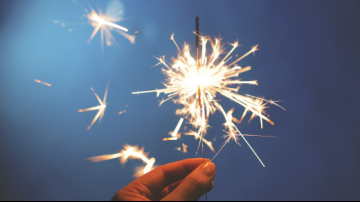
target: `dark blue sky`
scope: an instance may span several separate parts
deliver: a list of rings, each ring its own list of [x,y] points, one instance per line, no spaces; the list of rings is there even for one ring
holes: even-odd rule
[[[359,1],[198,1],[183,0],[123,1],[126,20],[120,23],[132,32],[139,31],[135,44],[131,44],[122,36],[114,34],[121,48],[105,47],[103,55],[100,49],[100,36],[96,36],[90,44],[86,43],[93,29],[78,18],[85,12],[71,0],[13,0],[0,2],[0,92],[1,96],[0,169],[0,200],[109,200],[117,191],[133,180],[133,168],[142,164],[134,159],[123,166],[117,159],[98,163],[91,163],[81,160],[92,156],[115,153],[125,144],[144,146],[150,157],[155,157],[158,165],[193,157],[198,143],[191,137],[184,137],[181,142],[161,142],[176,125],[179,119],[174,113],[177,106],[170,101],[158,108],[159,100],[155,94],[131,95],[133,91],[160,88],[165,77],[159,67],[150,67],[158,62],[152,56],[177,56],[176,48],[170,40],[170,35],[174,32],[178,43],[195,43],[195,16],[200,16],[200,32],[205,35],[223,37],[223,42],[232,42],[237,39],[242,46],[233,53],[240,55],[248,51],[254,45],[259,44],[260,50],[238,63],[242,66],[252,66],[252,70],[241,75],[244,80],[258,79],[259,86],[243,86],[239,92],[260,96],[265,95],[267,99],[281,100],[286,112],[274,106],[267,110],[276,125],[265,124],[261,130],[258,119],[240,124],[239,129],[246,134],[271,135],[279,138],[248,137],[249,141],[262,159],[267,168],[262,167],[246,145],[239,147],[233,143],[226,146],[214,162],[217,166],[214,189],[208,194],[209,200],[360,200],[360,152],[359,123],[360,31]],[[77,113],[78,109],[98,105],[90,86],[102,97],[109,82],[108,106],[101,124],[96,123],[89,131],[85,130],[97,112]],[[209,119],[212,126],[207,137],[211,139],[223,135],[223,118],[219,112]],[[243,111],[242,107],[231,101],[224,99],[221,103],[227,111],[235,107],[234,115],[240,117]],[[105,8],[107,1],[79,1],[82,5]],[[189,154],[183,154],[174,150],[182,141],[189,145]],[[52,88],[36,83],[32,79],[39,79],[53,84]],[[70,25],[63,28],[51,21],[60,20]],[[223,140],[218,138],[214,145],[217,151]],[[214,155],[206,148],[205,154],[209,159]],[[118,112],[127,109],[126,113],[119,116]]]

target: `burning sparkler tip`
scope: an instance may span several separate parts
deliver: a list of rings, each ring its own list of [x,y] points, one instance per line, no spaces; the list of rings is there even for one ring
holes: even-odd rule
[[[214,159],[222,149],[230,140],[234,140],[239,145],[239,136],[242,136],[244,140],[253,152],[263,166],[265,166],[247,141],[243,136],[234,123],[242,121],[247,112],[252,112],[251,120],[257,116],[260,118],[261,128],[263,128],[263,119],[273,125],[275,124],[269,120],[264,110],[266,103],[263,103],[264,99],[237,94],[241,84],[247,84],[258,85],[257,80],[251,81],[242,81],[239,79],[233,79],[233,77],[238,77],[239,74],[251,70],[250,66],[243,68],[235,64],[250,54],[258,50],[258,44],[254,46],[246,53],[234,61],[230,64],[226,64],[231,58],[231,54],[239,45],[237,40],[232,44],[233,48],[228,52],[226,56],[219,60],[219,56],[224,52],[220,38],[215,38],[214,42],[211,38],[201,37],[202,43],[202,50],[200,54],[199,43],[196,44],[198,52],[195,58],[191,56],[189,43],[184,43],[183,49],[181,50],[174,39],[174,33],[172,33],[170,38],[174,43],[178,50],[178,58],[173,60],[172,66],[167,65],[164,57],[157,58],[160,62],[156,65],[163,64],[167,69],[162,69],[163,73],[167,75],[167,79],[163,89],[148,91],[142,91],[136,94],[145,93],[156,92],[158,97],[162,92],[169,97],[160,101],[160,105],[169,100],[175,98],[174,103],[184,105],[184,107],[176,111],[176,115],[181,115],[188,119],[190,124],[196,128],[197,132],[192,131],[184,134],[193,136],[196,140],[200,139],[197,153],[202,142],[205,144],[215,153],[212,143],[203,137],[206,133],[207,128],[209,128],[208,121],[208,116],[218,110],[222,112],[226,121],[225,126],[227,135],[227,139],[219,151],[215,155]],[[218,93],[236,102],[245,108],[243,115],[239,121],[231,115],[233,110],[226,113],[215,97]],[[179,123],[178,126],[171,135],[173,137],[164,138],[163,141],[180,139],[177,137],[178,129],[182,126]],[[208,39],[213,51],[208,57],[206,53],[206,43]],[[238,84],[235,88],[230,86]],[[197,39],[199,37],[196,31]]]

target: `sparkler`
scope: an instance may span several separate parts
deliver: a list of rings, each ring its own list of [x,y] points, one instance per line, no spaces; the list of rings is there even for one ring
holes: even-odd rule
[[[144,146],[140,149],[136,146],[125,145],[123,150],[122,150],[118,153],[106,155],[97,156],[88,158],[91,162],[97,162],[119,158],[122,164],[126,163],[128,159],[138,159],[142,160],[142,161],[147,164],[143,167],[141,167],[135,168],[136,172],[133,177],[140,177],[140,176],[149,172],[153,169],[154,169],[155,158],[150,158],[150,160],[145,152],[144,154]]]
[[[106,100],[108,89],[108,85],[107,87],[104,96],[103,102],[92,88],[91,86],[91,88],[100,104],[100,105],[93,107],[85,109],[79,109],[78,112],[81,112],[94,110],[98,110],[98,112],[90,124],[87,128],[88,131],[97,120],[100,117],[99,122],[101,122],[103,116],[106,108]]]
[[[41,81],[40,80],[34,79],[35,82],[43,84],[47,86],[51,87],[51,84]]]
[[[148,91],[134,92],[131,94],[137,94],[155,92],[158,96],[163,92],[168,98],[160,102],[160,105],[171,99],[177,104],[181,104],[184,108],[176,110],[176,114],[184,116],[188,121],[198,132],[191,131],[188,135],[193,135],[196,139],[200,139],[199,144],[204,143],[212,149],[210,142],[207,144],[203,137],[207,132],[209,116],[219,110],[225,118],[226,140],[221,148],[213,159],[216,157],[226,144],[233,140],[238,144],[239,136],[245,141],[262,165],[265,167],[261,160],[246,139],[233,122],[235,119],[239,124],[248,111],[252,113],[250,120],[257,116],[260,118],[261,129],[263,126],[263,119],[273,125],[274,124],[266,115],[265,109],[268,108],[267,104],[274,104],[278,106],[277,101],[267,100],[258,97],[238,94],[241,84],[246,84],[257,85],[257,81],[243,81],[236,78],[240,74],[251,70],[250,65],[244,68],[236,64],[242,59],[258,50],[258,45],[252,47],[252,49],[231,63],[227,64],[231,59],[230,54],[239,46],[237,41],[231,44],[232,48],[222,59],[219,56],[224,52],[221,45],[221,39],[217,38],[213,41],[210,37],[200,36],[202,48],[198,59],[194,59],[190,53],[190,47],[186,42],[181,50],[174,39],[174,33],[171,38],[178,50],[178,55],[177,59],[173,59],[173,63],[170,67],[165,60],[165,56],[158,58],[159,63],[155,65],[163,64],[166,67],[161,69],[167,78],[164,84],[166,88]],[[240,121],[232,117],[232,111],[225,113],[223,108],[216,99],[217,93],[246,108]],[[211,55],[207,57],[206,50],[209,41],[213,51]]]

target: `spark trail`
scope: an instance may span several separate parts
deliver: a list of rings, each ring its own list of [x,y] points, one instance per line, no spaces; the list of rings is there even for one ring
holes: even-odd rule
[[[140,177],[140,176],[149,172],[153,169],[154,169],[155,158],[148,158],[147,154],[145,153],[144,152],[144,146],[140,149],[136,146],[125,145],[123,149],[118,153],[105,155],[98,156],[87,158],[92,162],[97,162],[114,159],[116,158],[120,158],[120,162],[123,164],[127,162],[128,159],[139,159],[143,161],[146,165],[143,167],[136,168],[136,172],[133,177]]]
[[[46,85],[46,86],[51,87],[52,85],[48,83],[35,79],[34,80],[35,82]]]

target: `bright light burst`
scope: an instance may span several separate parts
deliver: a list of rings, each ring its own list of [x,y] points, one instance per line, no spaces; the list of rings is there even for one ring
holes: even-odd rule
[[[144,152],[144,146],[140,149],[136,146],[125,145],[123,151],[122,149],[119,153],[106,155],[97,156],[88,158],[91,162],[97,162],[119,158],[122,164],[126,163],[128,159],[139,159],[143,161],[146,165],[144,167],[140,167],[136,168],[136,172],[133,177],[140,177],[140,176],[149,172],[153,169],[154,169],[155,158],[151,158],[149,159],[147,154],[145,153]]]
[[[124,36],[126,38],[132,43],[135,43],[135,37],[136,36],[127,34],[128,30],[128,29],[119,25],[115,24],[115,22],[118,22],[124,19],[120,17],[112,17],[108,15],[104,14],[100,11],[99,10],[99,14],[94,10],[91,7],[91,12],[85,16],[93,23],[91,23],[95,28],[88,41],[89,44],[91,40],[92,40],[99,30],[100,30],[101,43],[102,48],[104,44],[104,38],[107,46],[111,46],[113,43],[117,44],[117,43],[114,37],[111,32],[113,30]],[[122,13],[122,10],[118,12]]]
[[[90,111],[94,110],[98,110],[98,112],[94,118],[91,123],[87,128],[87,130],[89,130],[99,117],[99,122],[101,122],[103,116],[106,108],[106,100],[108,89],[108,87],[107,87],[105,92],[103,101],[102,101],[93,89],[91,86],[91,89],[94,93],[96,97],[100,104],[100,105],[93,107],[85,109],[79,109],[78,112]]]
[[[90,11],[79,3],[77,0],[71,0],[76,4],[83,9],[86,13],[80,18],[82,19],[84,18],[89,20],[90,24],[95,28],[88,40],[89,44],[96,35],[100,30],[101,47],[103,51],[104,43],[108,46],[115,45],[119,46],[116,40],[111,32],[114,31],[120,34],[126,38],[132,43],[135,43],[135,35],[131,35],[127,33],[128,29],[120,25],[116,24],[117,23],[124,20],[123,16],[123,6],[121,2],[116,0],[109,1],[104,13],[99,9],[97,13],[90,5]],[[66,23],[62,21],[57,20],[53,20],[53,23],[58,24],[63,27],[70,25],[72,23]],[[72,33],[73,29],[71,28],[67,30]]]
[[[173,59],[173,63],[170,67],[165,60],[165,56],[158,58],[159,62],[157,65],[162,64],[166,67],[161,70],[166,76],[166,83],[163,83],[165,88],[156,90],[137,92],[133,92],[133,94],[156,92],[158,97],[162,93],[166,94],[168,98],[160,102],[160,105],[172,98],[174,102],[183,106],[183,108],[176,110],[176,114],[184,116],[193,127],[197,129],[197,132],[191,131],[184,135],[191,135],[200,140],[199,145],[202,140],[213,152],[212,143],[203,139],[209,127],[208,122],[209,115],[214,113],[218,110],[223,114],[225,121],[226,135],[224,136],[226,140],[221,148],[214,158],[229,141],[234,140],[238,145],[239,135],[243,138],[263,166],[264,165],[256,153],[236,126],[233,121],[241,122],[248,111],[252,113],[250,120],[257,116],[260,118],[261,129],[263,126],[263,119],[273,125],[274,124],[266,115],[265,109],[268,108],[267,104],[276,104],[277,101],[267,100],[258,97],[238,94],[241,84],[246,84],[257,85],[257,81],[243,81],[237,78],[239,74],[251,70],[250,65],[244,68],[236,64],[239,61],[250,54],[258,50],[258,44],[249,51],[229,64],[226,64],[232,59],[231,54],[238,46],[238,40],[231,44],[232,48],[222,59],[219,56],[224,53],[223,47],[219,38],[215,38],[215,43],[210,37],[200,36],[201,42],[201,54],[198,61],[191,56],[189,44],[185,43],[182,51],[174,40],[174,36],[172,33],[171,38],[178,50],[178,59]],[[216,99],[218,93],[246,108],[240,121],[232,117],[232,110],[226,113],[223,108]],[[209,41],[213,51],[211,55],[207,57],[206,48]],[[172,135],[174,139],[179,137],[176,129]],[[177,127],[177,129],[182,122],[181,118]]]

